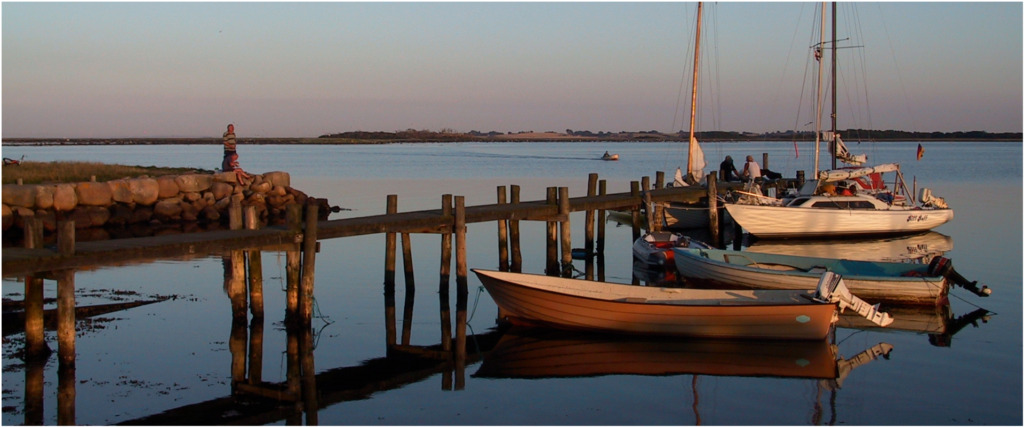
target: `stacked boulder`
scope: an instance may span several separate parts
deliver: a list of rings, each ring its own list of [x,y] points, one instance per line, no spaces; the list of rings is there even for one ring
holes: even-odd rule
[[[3,230],[7,231],[12,227],[23,228],[25,219],[29,217],[41,218],[45,231],[55,231],[58,216],[75,221],[75,228],[112,227],[141,224],[154,225],[190,223],[203,224],[227,223],[229,205],[236,199],[243,206],[253,205],[262,223],[283,223],[288,204],[306,204],[308,195],[290,187],[290,175],[285,172],[270,172],[260,175],[253,175],[250,182],[241,184],[233,172],[223,173],[131,178],[100,182],[26,185],[4,184],[2,190]],[[321,213],[328,213],[330,209],[322,209]]]

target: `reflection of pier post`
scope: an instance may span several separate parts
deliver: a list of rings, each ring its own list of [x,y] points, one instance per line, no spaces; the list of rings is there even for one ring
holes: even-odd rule
[[[395,295],[396,241],[397,237],[395,232],[386,232],[385,255],[385,275],[384,284],[386,339],[386,344],[389,348],[397,343],[396,319],[395,304]],[[386,213],[390,215],[397,213],[397,195],[387,195]]]
[[[410,233],[402,233],[403,262],[405,277],[405,301],[403,314],[402,331],[402,345],[410,345],[414,305],[415,288],[415,284],[412,255],[411,252],[411,238]]]
[[[455,358],[455,390],[465,389],[466,340],[466,314],[468,295],[468,280],[466,236],[465,196],[455,196],[456,269],[457,299]]]

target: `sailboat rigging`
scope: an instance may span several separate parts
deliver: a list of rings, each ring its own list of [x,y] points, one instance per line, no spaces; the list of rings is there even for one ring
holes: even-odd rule
[[[815,143],[815,175],[800,191],[779,199],[760,197],[744,197],[725,206],[732,218],[751,234],[761,237],[803,237],[902,234],[926,231],[950,221],[953,217],[953,212],[942,198],[932,197],[930,189],[922,189],[918,202],[913,201],[913,195],[907,188],[898,164],[892,163],[860,168],[837,168],[837,159],[851,165],[860,166],[867,160],[862,156],[851,156],[837,131],[836,93],[837,79],[836,65],[837,61],[836,4],[832,4],[832,38],[830,46],[825,44],[823,28],[820,43],[813,47],[815,56],[819,61],[817,132]],[[827,45],[831,50],[831,131],[821,132],[822,51]],[[821,139],[828,142],[832,161],[831,170],[819,170],[818,150]],[[897,178],[894,191],[887,188],[881,176],[882,172],[895,172]],[[822,6],[822,28],[825,21],[826,8]],[[843,191],[836,195],[836,188],[837,184]]]

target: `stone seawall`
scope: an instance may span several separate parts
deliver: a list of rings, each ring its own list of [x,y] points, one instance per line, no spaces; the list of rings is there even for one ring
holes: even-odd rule
[[[278,171],[256,175],[246,184],[239,183],[234,173],[172,175],[156,177],[144,177],[98,182],[26,185],[4,184],[2,188],[2,227],[5,232],[13,228],[23,229],[26,217],[40,218],[47,233],[55,230],[58,218],[74,220],[76,229],[100,228],[105,229],[130,227],[135,228],[170,226],[184,226],[185,230],[201,228],[214,229],[227,227],[229,205],[236,199],[243,206],[254,205],[262,224],[282,223],[289,204],[305,204],[309,196],[290,186],[290,174]],[[326,200],[319,200],[321,216],[325,218],[331,212]]]

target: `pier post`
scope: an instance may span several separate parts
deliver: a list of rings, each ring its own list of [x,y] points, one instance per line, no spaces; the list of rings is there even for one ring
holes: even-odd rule
[[[595,254],[595,218],[596,214],[595,210],[588,209],[585,214],[585,246],[586,255],[588,260]],[[588,177],[587,197],[595,197],[597,193],[598,178],[598,174],[592,172]]]
[[[711,173],[706,176],[707,186],[707,192],[709,212],[709,224],[710,240],[713,242],[719,242],[719,230],[717,188],[717,173]]]
[[[440,272],[439,297],[441,324],[441,339],[442,349],[446,351],[451,351],[451,342],[452,332],[449,294],[452,251],[452,233],[454,229],[453,203],[451,194],[444,194],[442,197],[442,215],[446,218],[451,218],[452,222],[441,236],[441,257]]]
[[[43,279],[36,275],[25,276],[25,321],[26,341],[25,345],[26,359],[46,358],[52,351],[46,343],[44,332],[44,298]],[[42,222],[34,216],[25,219],[24,240],[25,247],[31,249],[38,249],[42,247]]]
[[[572,277],[573,270],[571,250],[571,233],[570,210],[569,196],[568,187],[559,187],[559,215],[562,220],[560,221],[561,231],[561,277]]]
[[[467,252],[465,198],[464,196],[455,196],[455,205],[456,277],[457,290],[456,301],[456,314],[454,360],[455,376],[455,390],[464,390],[465,382],[466,347],[467,341],[466,333],[468,290]]]
[[[248,259],[248,288],[250,312],[255,317],[262,317],[264,314],[263,291],[262,286],[263,282],[262,271],[262,252],[258,249],[253,249],[248,251],[247,255]],[[255,206],[251,205],[244,208],[244,225],[246,229],[253,230],[257,229],[259,225]]]
[[[464,196],[455,196],[456,261],[456,282],[457,286],[456,305],[456,323],[454,356],[455,374],[455,390],[464,389],[465,381],[466,348],[467,340],[466,333],[468,289],[467,249],[465,200]]]
[[[631,210],[632,218],[632,241],[634,241],[641,236],[640,227],[641,229],[640,220],[640,213],[639,213],[641,201]],[[637,200],[641,200],[640,187],[640,183],[637,181],[631,181],[630,186],[630,192],[632,197]]]
[[[605,246],[606,224],[606,211],[602,209],[598,211],[597,219],[598,225],[597,233],[596,250],[597,254],[603,254]],[[606,195],[607,188],[607,184],[606,180],[600,180],[598,184],[598,194],[602,196]]]
[[[653,227],[655,227],[652,231],[661,231],[664,223],[663,219],[664,217],[664,205],[659,203],[653,206],[652,208],[654,215]],[[653,189],[660,189],[665,187],[665,173],[662,171],[657,171]]]
[[[385,233],[385,269],[384,286],[385,308],[386,334],[386,343],[389,347],[393,345],[397,344],[396,307],[395,287],[396,267],[396,233],[392,232]],[[397,213],[397,195],[387,195],[386,212],[389,216]]]
[[[315,263],[317,239],[318,217],[318,204],[315,198],[307,199],[305,218],[305,228],[303,244],[302,276],[299,296],[300,306],[300,317],[304,325],[311,325],[315,277]]]
[[[646,214],[647,232],[655,232],[655,215],[653,211],[653,204],[650,193],[650,178],[646,176],[642,178],[641,187],[643,198],[643,202]]]
[[[402,235],[403,261],[405,276],[405,291],[402,332],[402,345],[409,345],[411,338],[411,331],[413,316],[413,307],[415,292],[415,284],[413,262],[411,251],[411,234],[403,231]]]
[[[299,301],[300,267],[300,255],[298,242],[296,242],[293,249],[287,250],[286,255],[286,319],[289,323],[297,317]],[[289,230],[300,233],[302,225],[302,206],[298,204],[292,204],[287,206],[286,215],[286,220]]]
[[[57,425],[76,425],[76,369],[74,365],[69,365],[60,363],[58,367],[58,383],[57,406]]]
[[[559,275],[558,250],[558,243],[557,222],[553,221],[547,221],[546,250],[546,266],[545,271],[547,275],[554,276]],[[547,187],[546,203],[549,205],[557,205],[557,187]]]
[[[508,229],[506,219],[500,219],[497,221],[498,229],[498,238],[499,246],[498,250],[499,256],[499,260],[498,267],[499,271],[508,271],[509,267],[508,234]],[[506,204],[506,186],[497,186],[497,204],[501,205]]]
[[[510,270],[514,272],[522,272],[522,256],[520,244],[520,235],[519,220],[509,220],[508,222],[509,226],[511,251],[511,261]],[[520,203],[520,187],[517,185],[510,185],[510,193],[511,203],[516,204]]]
[[[75,283],[73,270],[64,270],[54,273],[57,277],[57,332],[59,361],[61,365],[71,367],[75,366],[75,337],[76,333],[75,322]]]
[[[247,301],[245,277],[245,258],[243,250],[229,250],[224,260],[225,278],[225,289],[231,302],[233,318],[245,320],[247,308]],[[241,200],[232,196],[229,207],[229,229],[238,230],[242,229],[242,215]]]
[[[461,295],[468,294],[467,242],[466,237],[467,230],[466,225],[465,196],[455,196],[455,227],[456,261],[456,276],[457,294]]]
[[[75,222],[72,220],[63,220],[58,223],[57,243],[58,253],[64,256],[69,256],[74,254],[76,237]]]
[[[769,169],[769,157],[768,153],[764,152],[766,153],[762,153],[762,166],[761,164],[762,169]]]

